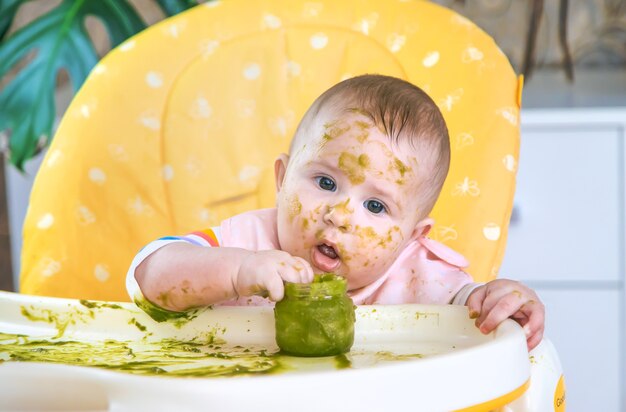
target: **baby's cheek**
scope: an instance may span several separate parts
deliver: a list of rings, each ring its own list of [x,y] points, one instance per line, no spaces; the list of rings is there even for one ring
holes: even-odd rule
[[[404,238],[398,226],[388,227],[380,229],[369,226],[356,226],[355,234],[357,242],[357,245],[360,251],[376,251],[382,249],[387,249],[393,251],[397,250]]]
[[[386,249],[380,248],[376,248],[367,253],[364,265],[369,261],[369,267],[376,270],[381,270],[386,268],[393,260],[393,255],[391,251]]]
[[[282,218],[279,214],[279,220],[282,220],[279,225],[279,240],[281,249],[292,254],[302,247],[305,239],[302,227],[304,223],[301,217],[295,216],[290,216],[286,212]]]
[[[381,252],[377,247],[380,242],[380,237],[374,229],[374,228],[370,226],[362,227],[357,225],[355,229],[356,245],[354,252],[359,264],[366,267],[372,265],[374,261],[378,259],[377,255]]]
[[[303,211],[303,220],[306,220],[306,227],[303,226],[303,229],[307,229],[310,227],[316,227],[319,223],[322,218],[323,211],[328,210],[328,205],[324,203],[315,203],[313,206]],[[305,204],[312,204],[310,201]]]
[[[387,248],[393,252],[397,251],[404,242],[405,238],[398,226],[394,226],[389,229],[386,236]]]
[[[382,275],[394,261],[397,256],[397,252],[402,244],[404,237],[397,226],[376,229],[370,226],[356,228],[357,243],[356,254],[352,262],[352,267],[359,267],[362,271]]]
[[[348,278],[352,280],[353,287],[362,287],[373,282],[374,282],[384,275],[393,262],[393,260],[390,255],[384,251],[374,249],[365,253],[359,253],[354,255],[349,263],[350,269],[348,272]]]
[[[297,193],[293,193],[287,197],[286,200],[287,213],[289,218],[289,221],[292,222],[297,218],[299,219],[301,215],[302,211],[302,204]]]
[[[309,247],[318,243],[322,232],[319,229],[321,220],[322,220],[321,212],[325,207],[327,210],[327,205],[323,204],[314,204],[313,206],[307,207],[308,204],[312,204],[301,197],[303,206],[300,214],[293,219],[293,230],[298,232],[298,237],[301,241],[306,243],[304,247]]]
[[[355,234],[357,247],[359,252],[363,254],[371,250],[373,250],[380,240],[380,237],[376,230],[371,226],[365,226],[355,225]]]

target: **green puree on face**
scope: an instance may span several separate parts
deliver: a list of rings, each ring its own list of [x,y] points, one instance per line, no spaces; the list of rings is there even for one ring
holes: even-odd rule
[[[275,309],[276,339],[278,345],[283,353],[291,355],[312,357],[338,355],[349,351],[354,341],[354,326],[355,318],[354,305],[346,293],[347,283],[344,278],[333,274],[316,275],[312,284],[305,284],[285,283],[285,298],[276,304]]]

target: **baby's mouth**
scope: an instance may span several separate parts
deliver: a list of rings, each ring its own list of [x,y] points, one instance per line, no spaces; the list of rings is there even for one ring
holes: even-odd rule
[[[326,243],[322,243],[311,249],[311,261],[315,267],[320,269],[325,272],[331,272],[337,269],[341,265],[341,260],[334,246]]]
[[[335,250],[332,246],[326,244],[322,244],[317,246],[318,250],[323,254],[328,257],[332,259],[336,259],[338,256]]]

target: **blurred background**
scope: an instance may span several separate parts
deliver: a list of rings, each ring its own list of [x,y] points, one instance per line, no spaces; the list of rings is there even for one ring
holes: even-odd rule
[[[626,201],[625,170],[624,166],[626,126],[626,0],[437,0],[436,3],[452,8],[477,24],[492,36],[518,72],[525,75],[522,116],[522,138],[517,190],[507,251],[500,275],[524,281],[537,290],[547,306],[547,334],[556,345],[564,365],[570,411],[626,411],[626,293],[625,289],[626,245],[624,205]],[[37,54],[32,52],[8,70],[3,70],[2,51],[20,28],[35,30],[31,24],[64,4],[70,7],[72,2],[57,0],[0,0],[0,150],[5,154],[0,160],[0,290],[18,290],[22,224],[27,209],[30,189],[52,134],[43,132],[16,143],[16,131],[10,131],[2,117],[9,112],[9,103],[1,97]],[[133,0],[117,2],[131,8],[135,18],[113,38],[100,19],[90,16],[83,20],[95,55],[83,58],[89,68],[114,45],[145,27],[194,5],[197,1]],[[52,132],[80,83],[80,76],[70,76],[66,70],[60,70],[54,80],[50,120]]]

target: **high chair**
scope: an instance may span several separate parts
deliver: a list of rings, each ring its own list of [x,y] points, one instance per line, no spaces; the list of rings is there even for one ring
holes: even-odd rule
[[[479,282],[495,278],[504,253],[514,191],[519,149],[519,118],[522,81],[493,40],[469,20],[447,9],[425,1],[326,0],[304,1],[282,0],[214,0],[161,22],[121,44],[97,64],[67,110],[35,180],[24,226],[21,283],[21,293],[71,298],[128,301],[123,280],[133,257],[144,244],[167,234],[181,234],[217,225],[222,220],[247,210],[274,206],[273,160],[286,150],[300,118],[316,97],[339,80],[366,73],[381,73],[405,79],[424,89],[438,105],[447,121],[452,149],[451,169],[432,215],[436,222],[430,236],[463,254],[472,264],[466,269]]]

